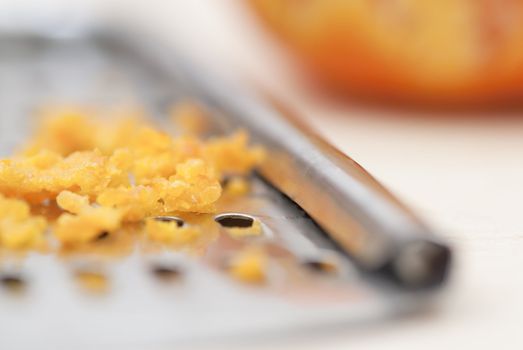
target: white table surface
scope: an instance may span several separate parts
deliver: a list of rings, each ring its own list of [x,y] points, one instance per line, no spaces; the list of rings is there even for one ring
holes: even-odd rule
[[[484,117],[432,116],[419,112],[397,112],[349,103],[340,103],[321,96],[297,77],[293,67],[274,43],[255,25],[238,0],[145,1],[129,3],[119,0],[109,2],[97,1],[102,14],[138,22],[181,47],[202,63],[227,74],[248,76],[263,85],[269,87],[312,124],[331,142],[359,162],[446,237],[455,248],[456,259],[450,284],[442,305],[428,313],[369,328],[348,331],[340,328],[324,334],[258,344],[248,348],[345,349],[355,348],[376,349],[493,349],[523,349],[523,190],[523,113],[495,113]]]

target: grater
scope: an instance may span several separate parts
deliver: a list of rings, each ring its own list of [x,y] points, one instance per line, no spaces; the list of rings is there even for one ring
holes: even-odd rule
[[[350,328],[357,325],[380,322],[423,309],[436,300],[447,275],[450,257],[450,249],[392,195],[351,159],[340,153],[297,122],[277,103],[194,67],[176,52],[149,38],[130,34],[129,29],[96,27],[73,36],[59,37],[42,33],[4,33],[0,39],[0,150],[5,157],[27,136],[32,124],[33,109],[48,103],[74,103],[83,105],[108,106],[133,102],[142,107],[162,126],[169,107],[178,100],[195,100],[210,112],[211,134],[224,134],[240,127],[248,130],[255,142],[268,150],[269,158],[250,179],[252,188],[249,194],[226,203],[206,225],[217,236],[203,256],[196,257],[181,252],[165,251],[149,254],[135,252],[109,262],[86,258],[62,259],[49,255],[31,254],[20,261],[0,260],[1,273],[21,276],[27,284],[22,294],[14,296],[5,291],[0,292],[0,348],[121,348],[142,345],[148,348],[215,341],[253,336],[312,332],[326,326],[340,324]],[[265,247],[275,262],[268,271],[268,283],[262,286],[247,286],[232,280],[223,270],[224,261],[233,253],[252,243]],[[72,277],[77,270],[87,266],[108,276],[111,289],[102,295],[88,295],[78,289]],[[222,219],[260,222],[264,235],[255,239],[232,239],[220,224]],[[164,277],[176,275],[175,282],[165,284]]]

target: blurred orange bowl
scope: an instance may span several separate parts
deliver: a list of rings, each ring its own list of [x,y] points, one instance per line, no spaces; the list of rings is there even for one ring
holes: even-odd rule
[[[342,91],[355,95],[401,101],[441,104],[490,104],[523,102],[523,0],[250,0],[251,5],[262,20],[317,78]]]

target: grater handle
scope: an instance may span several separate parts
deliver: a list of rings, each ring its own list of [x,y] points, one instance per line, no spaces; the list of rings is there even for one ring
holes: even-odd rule
[[[332,146],[296,118],[278,103],[265,97],[249,96],[244,92],[237,94],[204,81],[202,89],[214,108],[221,110],[230,126],[246,128],[253,136],[254,141],[263,144],[268,151],[268,159],[260,168],[260,174],[268,181],[304,209],[361,269],[384,276],[408,288],[434,287],[443,283],[447,275],[451,256],[450,248],[440,239],[408,208],[395,197],[359,164]]]

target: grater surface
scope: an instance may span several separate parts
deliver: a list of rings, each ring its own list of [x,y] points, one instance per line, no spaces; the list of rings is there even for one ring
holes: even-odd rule
[[[215,224],[220,235],[203,257],[197,257],[178,252],[164,252],[152,255],[136,251],[128,256],[109,262],[100,262],[81,258],[64,260],[48,255],[32,254],[21,261],[0,260],[0,270],[4,273],[19,273],[28,283],[24,294],[15,296],[0,290],[0,348],[12,348],[16,346],[54,348],[58,346],[148,344],[166,344],[219,337],[266,333],[278,333],[339,322],[350,324],[381,320],[418,307],[419,297],[406,292],[400,293],[370,281],[362,276],[305,212],[260,178],[253,176],[252,181],[253,190],[248,196],[224,204],[218,213],[235,213],[246,214],[260,221],[264,233],[260,243],[267,247],[275,257],[276,264],[270,271],[268,285],[256,287],[239,284],[224,273],[221,263],[231,253],[245,245],[245,241],[232,239]],[[116,40],[99,36],[59,39],[27,35],[0,37],[0,151],[3,157],[9,155],[31,130],[35,108],[51,103],[63,103],[111,107],[132,104],[142,106],[162,125],[169,107],[179,99],[199,100],[183,80],[176,81],[121,48]],[[78,289],[72,276],[74,269],[84,264],[94,264],[108,275],[111,287],[104,295],[87,295]],[[150,274],[150,265],[158,262],[175,264],[183,271],[182,279],[166,285]],[[337,272],[331,276],[305,270],[324,258],[333,259]]]

